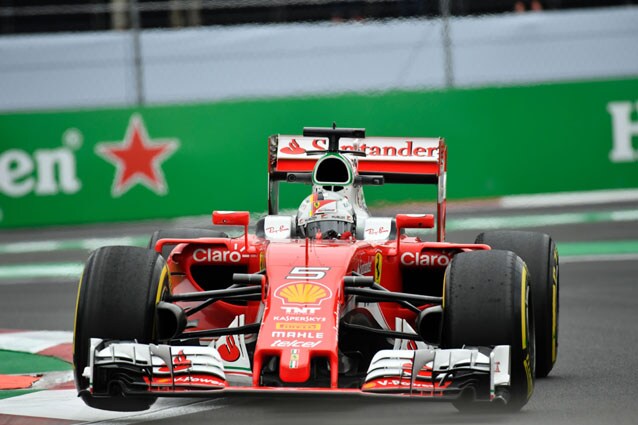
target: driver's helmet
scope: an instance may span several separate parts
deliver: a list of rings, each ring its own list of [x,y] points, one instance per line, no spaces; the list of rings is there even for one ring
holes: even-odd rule
[[[353,207],[349,200],[341,195],[334,192],[326,191],[318,191],[304,199],[299,208],[297,215],[297,224],[301,236],[316,239],[349,239],[353,237],[355,230],[355,216]]]

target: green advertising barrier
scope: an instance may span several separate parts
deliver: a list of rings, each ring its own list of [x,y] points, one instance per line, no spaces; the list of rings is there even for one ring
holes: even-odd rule
[[[632,145],[638,137],[638,79],[630,79],[514,87],[352,94],[317,97],[233,101],[192,105],[159,106],[136,109],[109,109],[0,115],[0,228],[130,220],[208,214],[214,209],[261,211],[266,210],[267,138],[271,133],[300,134],[304,126],[330,126],[334,120],[341,127],[365,127],[370,136],[445,136],[449,147],[448,199],[481,198],[515,194],[638,187],[638,153]],[[434,189],[409,186],[384,187],[367,190],[369,204],[433,199]],[[301,185],[281,194],[286,207],[296,207],[310,189]]]

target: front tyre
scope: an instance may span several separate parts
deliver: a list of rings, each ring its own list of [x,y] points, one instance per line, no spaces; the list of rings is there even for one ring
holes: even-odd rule
[[[154,397],[134,398],[116,394],[111,397],[95,397],[86,391],[89,385],[88,379],[82,375],[89,362],[90,339],[95,338],[131,341],[135,340],[140,343],[150,343],[155,341],[155,329],[156,305],[169,290],[169,275],[165,260],[158,254],[145,248],[120,246],[111,246],[97,249],[89,256],[79,283],[75,318],[73,356],[74,374],[76,387],[85,403],[92,407],[105,410],[126,411],[147,410],[155,401]]]
[[[455,348],[506,345],[510,345],[510,400],[504,408],[508,411],[518,411],[528,402],[534,390],[534,340],[533,317],[527,269],[524,262],[511,251],[477,251],[457,254],[445,272],[444,285],[441,348]],[[503,405],[491,403],[487,405],[463,397],[453,404],[461,411],[474,411],[480,406],[490,409],[499,409]]]
[[[500,230],[480,233],[475,242],[490,245],[493,249],[513,251],[525,261],[531,276],[531,290],[534,303],[534,311],[536,335],[536,377],[540,378],[548,376],[556,361],[558,350],[559,279],[559,261],[558,252],[555,244],[549,235],[535,232]]]

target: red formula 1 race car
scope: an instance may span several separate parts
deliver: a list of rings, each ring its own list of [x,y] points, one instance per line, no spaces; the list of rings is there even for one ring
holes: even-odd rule
[[[442,139],[366,138],[364,129],[305,128],[302,136],[273,136],[269,138],[269,214],[257,221],[255,234],[248,234],[249,213],[214,211],[212,219],[215,225],[243,226],[243,235],[234,238],[214,229],[176,229],[155,231],[148,248],[111,246],[98,249],[88,259],[79,286],[74,335],[74,363],[77,391],[88,406],[109,410],[145,410],[159,397],[213,397],[244,393],[296,393],[399,397],[452,401],[459,410],[481,407],[518,411],[532,396],[535,377],[547,376],[555,363],[557,351],[558,291],[558,257],[555,245],[548,235],[527,232],[499,231],[481,233],[473,245],[445,242],[446,145]],[[372,217],[366,207],[362,186],[386,183],[438,184],[437,214]],[[279,186],[282,182],[311,184],[312,188],[295,215],[279,214]],[[436,229],[433,242],[407,235],[406,229]]]

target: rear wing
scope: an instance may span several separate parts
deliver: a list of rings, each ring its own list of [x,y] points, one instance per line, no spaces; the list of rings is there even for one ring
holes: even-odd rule
[[[278,214],[278,204],[279,182],[284,181],[294,182],[297,174],[312,172],[317,161],[321,156],[315,155],[321,151],[329,152],[330,142],[329,137],[310,137],[313,130],[320,135],[331,130],[341,132],[332,143],[338,143],[338,149],[344,153],[357,151],[364,152],[367,156],[357,157],[357,170],[359,175],[380,175],[384,177],[384,183],[437,184],[438,188],[437,205],[437,240],[443,241],[445,232],[447,149],[443,138],[352,137],[342,137],[348,133],[364,136],[365,129],[303,129],[306,136],[284,135],[274,135],[269,138],[268,162],[269,180],[269,214]],[[308,156],[307,152],[316,153]]]

